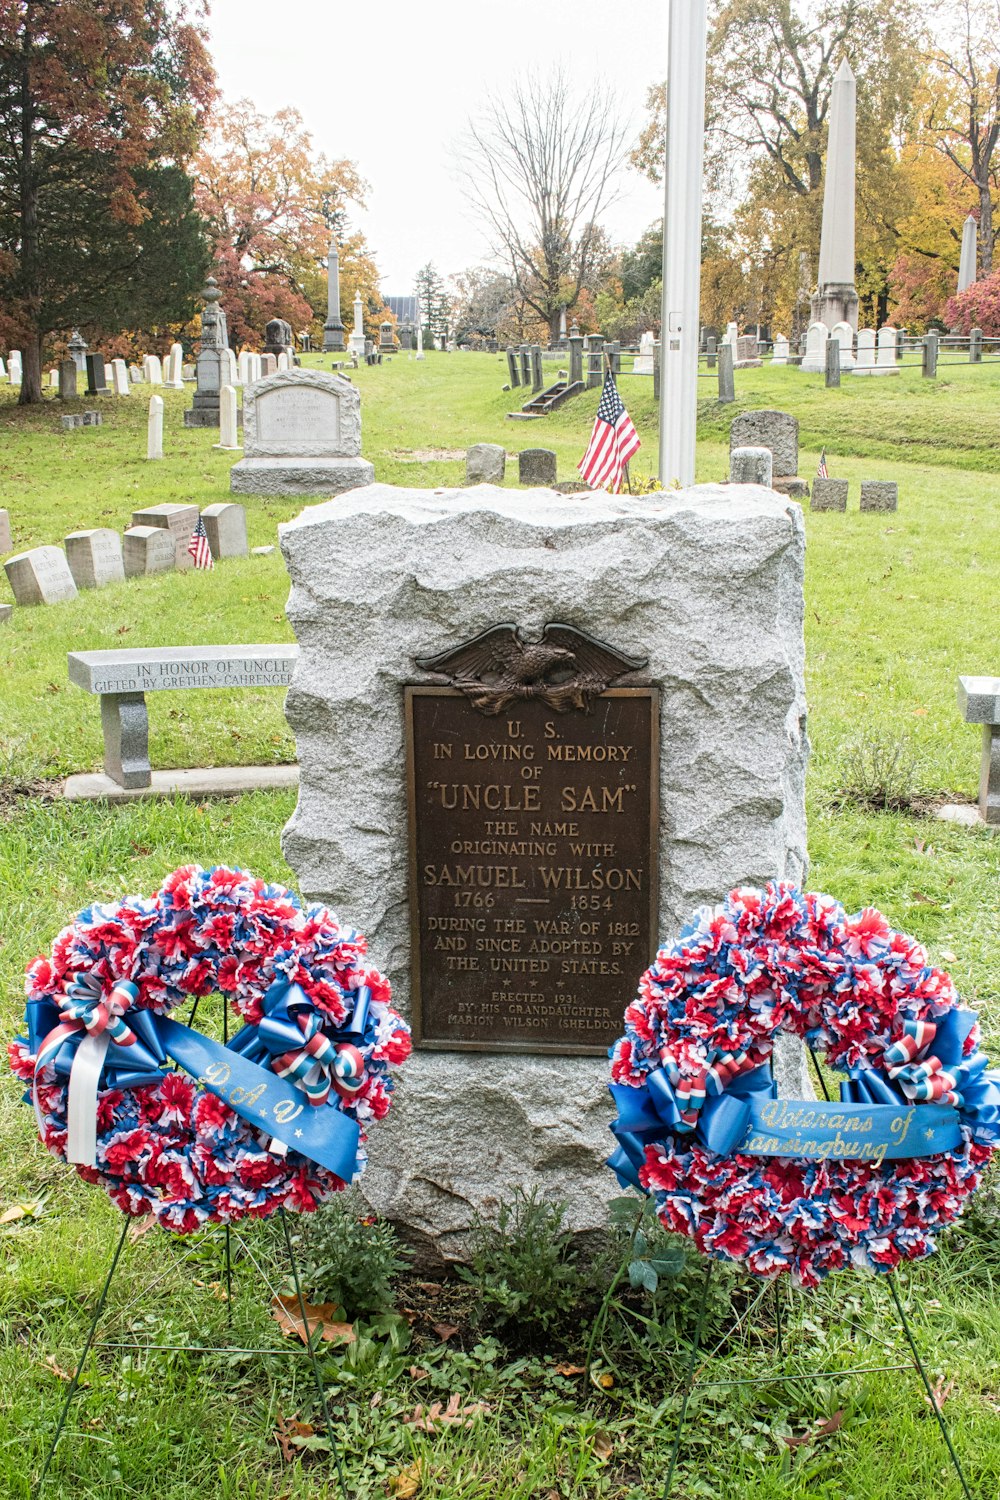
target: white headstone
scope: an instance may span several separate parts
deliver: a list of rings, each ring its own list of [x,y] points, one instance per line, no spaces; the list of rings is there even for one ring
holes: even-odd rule
[[[223,386],[220,395],[220,440],[216,447],[228,451],[234,451],[239,449],[238,428],[237,393],[234,385],[228,384]]]
[[[12,385],[20,386],[22,382],[22,358],[20,350],[11,350],[9,354],[8,368],[9,382]]]
[[[853,373],[857,376],[871,376],[875,370],[875,358],[876,336],[875,329],[859,329],[857,336],[857,355],[855,367]]]
[[[263,361],[261,353],[251,353],[249,359],[250,379],[251,383],[260,380],[263,376]]]
[[[116,358],[111,363],[113,391],[116,396],[128,396],[131,390],[127,365],[123,359]]]
[[[77,597],[77,589],[65,555],[61,548],[54,546],[41,546],[11,557],[4,565],[6,574],[17,603],[22,606],[57,603]]]
[[[143,364],[143,374],[145,383],[153,385],[159,385],[163,383],[163,376],[160,358],[156,355],[146,355]]]
[[[150,398],[149,408],[147,440],[147,460],[157,460],[163,458],[163,415],[164,405],[162,397],[155,395]]]
[[[825,372],[826,364],[826,345],[829,335],[829,331],[824,323],[816,321],[810,324],[807,333],[806,352],[800,367],[803,372],[818,373]]]
[[[775,334],[773,344],[773,351],[771,363],[775,365],[787,365],[789,356],[789,341],[787,337],[781,334]]]
[[[724,336],[722,342],[728,344],[732,347],[735,356],[737,340],[739,335],[738,326],[736,322],[732,321],[727,324],[726,332]]]
[[[352,384],[338,375],[311,369],[278,371],[245,389],[243,412],[244,457],[230,471],[230,489],[237,494],[273,494],[328,495],[371,483],[374,476],[373,466],[360,457],[361,437],[360,396]]]
[[[183,389],[183,351],[182,346],[178,341],[171,345],[166,364],[164,383],[169,389]]]
[[[348,349],[350,353],[363,356],[365,352],[365,344],[363,320],[363,306],[360,292],[356,292],[353,305],[354,326],[348,341]]]
[[[633,374],[650,376],[654,374],[655,356],[655,336],[650,330],[642,334],[640,338],[639,351],[633,362]]]
[[[50,389],[58,390],[59,384],[59,372],[57,367],[49,371],[49,383]]]
[[[841,371],[853,369],[855,361],[853,352],[854,338],[854,330],[849,322],[841,321],[834,325],[830,335],[840,343],[840,365]]]
[[[66,556],[71,573],[78,589],[101,587],[124,579],[122,542],[117,532],[109,528],[98,528],[72,533],[65,538]]]
[[[5,362],[1,356],[0,358],[0,380],[6,379],[7,374]]]
[[[425,360],[423,344],[423,329],[422,322],[418,318],[417,335],[417,348],[416,359],[421,361]]]
[[[880,375],[894,375],[900,372],[896,360],[896,328],[889,325],[885,325],[878,330],[877,343],[876,373]]]
[[[277,357],[277,370],[287,370],[290,366],[289,355],[285,352],[280,352]]]

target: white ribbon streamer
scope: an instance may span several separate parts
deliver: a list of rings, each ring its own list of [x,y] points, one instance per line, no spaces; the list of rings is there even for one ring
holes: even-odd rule
[[[87,1033],[76,1050],[70,1073],[67,1112],[67,1143],[66,1158],[69,1163],[97,1166],[97,1100],[100,1078],[105,1056],[111,1041],[109,1032],[105,1031],[96,1036]]]

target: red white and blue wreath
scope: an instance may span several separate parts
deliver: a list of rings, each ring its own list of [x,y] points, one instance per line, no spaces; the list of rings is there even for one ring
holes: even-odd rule
[[[930,965],[925,950],[870,907],[851,917],[831,898],[777,885],[734,891],[720,908],[699,911],[673,944],[661,948],[625,1015],[625,1035],[611,1050],[618,1148],[609,1163],[623,1184],[651,1194],[665,1228],[687,1235],[709,1256],[737,1261],[762,1278],[789,1272],[797,1285],[814,1286],[830,1272],[852,1265],[883,1272],[933,1252],[935,1233],[956,1219],[1000,1140],[1000,1073],[988,1073],[975,1014],[961,1006],[950,975]],[[769,1065],[775,1036],[781,1031],[800,1036],[833,1067],[846,1073],[838,1103],[778,1100]]]
[[[389,981],[366,963],[366,940],[320,905],[304,906],[292,892],[237,870],[188,866],[171,873],[155,896],[91,906],[58,935],[50,957],[39,958],[27,968],[26,1036],[9,1047],[12,1069],[27,1085],[43,1142],[55,1156],[76,1164],[80,1177],[103,1186],[114,1203],[129,1215],[153,1214],[167,1229],[186,1234],[209,1222],[232,1223],[246,1216],[266,1217],[280,1208],[310,1212],[364,1169],[366,1132],[390,1107],[393,1083],[388,1070],[410,1054],[409,1028],[391,1006]],[[181,1003],[217,992],[224,996],[243,1025],[226,1046],[171,1018]]]

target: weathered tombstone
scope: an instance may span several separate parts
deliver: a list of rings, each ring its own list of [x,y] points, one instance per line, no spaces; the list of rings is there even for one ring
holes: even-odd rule
[[[731,343],[725,342],[720,347],[718,353],[718,400],[720,404],[728,404],[735,401],[735,391],[733,349]]]
[[[471,446],[467,451],[466,460],[466,483],[471,486],[481,484],[502,484],[505,474],[506,451],[502,445],[485,443]]]
[[[827,342],[825,353],[826,361],[825,384],[826,388],[839,388],[841,383],[841,344],[837,338],[831,337]]]
[[[219,411],[220,421],[220,441],[217,447],[227,451],[239,451],[237,395],[234,385],[224,385],[221,390]]]
[[[971,363],[978,363],[982,362],[983,347],[983,334],[981,328],[974,328],[970,331],[969,354],[969,359]]]
[[[265,353],[261,357],[261,371],[260,378],[265,379],[277,372],[277,360],[274,355]]]
[[[89,396],[99,396],[111,394],[107,381],[106,369],[103,355],[87,353],[86,358],[87,386],[85,394]]]
[[[77,398],[78,390],[77,391],[78,371],[74,359],[61,360],[59,367],[59,400],[73,400]]]
[[[145,383],[152,385],[163,385],[163,376],[160,358],[156,355],[146,355],[143,364],[143,374]]]
[[[144,383],[144,374],[142,368],[135,364],[129,364],[129,377],[132,384]]]
[[[856,376],[871,376],[875,368],[875,356],[876,334],[873,329],[863,328],[858,331],[857,338],[857,353],[855,365],[852,373]]]
[[[839,343],[839,362],[841,371],[853,369],[855,363],[853,350],[854,344],[854,331],[852,325],[846,321],[841,321],[834,325],[831,334],[831,340]]]
[[[706,362],[707,369],[711,370],[717,367],[718,335],[713,333],[707,335],[705,344]]]
[[[759,348],[758,341],[755,336],[747,335],[741,335],[736,339],[734,368],[752,368],[761,366],[762,362],[759,356]]]
[[[184,412],[184,426],[191,428],[216,427],[220,425],[220,394],[224,381],[231,371],[231,354],[228,348],[228,331],[226,317],[220,305],[220,292],[215,278],[209,276],[203,292],[202,329],[196,364],[196,387],[191,406]]]
[[[771,488],[772,476],[773,463],[771,451],[765,447],[739,447],[731,449],[729,483],[753,484]]]
[[[290,367],[290,363],[288,355],[284,350],[277,355],[277,365],[276,367],[278,371],[286,370]]]
[[[22,355],[20,350],[10,350],[8,362],[8,378],[11,386],[20,386],[22,382]]]
[[[86,357],[88,346],[86,342],[82,337],[78,329],[74,329],[67,346],[69,355],[74,361],[78,374],[82,375],[86,373]]]
[[[122,542],[117,532],[109,528],[98,528],[70,533],[65,539],[66,558],[77,589],[100,588],[110,583],[121,581],[124,577]]]
[[[72,430],[83,425],[83,414],[69,414],[61,416],[61,425],[64,430]]]
[[[825,373],[826,365],[826,346],[829,336],[829,331],[825,323],[814,321],[809,325],[806,335],[806,351],[800,367],[803,372],[812,373]]]
[[[654,355],[655,337],[652,331],[646,331],[640,336],[639,351],[633,362],[632,373],[636,375],[652,376],[654,372]],[[714,364],[714,339],[712,342],[712,364]]]
[[[188,545],[199,518],[198,505],[176,502],[165,502],[132,512],[132,524],[134,528],[151,526],[166,530],[172,537],[175,550],[174,566],[178,570],[184,571],[193,567],[193,560],[188,550]]]
[[[132,527],[125,531],[123,541],[124,571],[127,578],[172,571],[175,565],[175,544],[170,532],[160,527],[143,525]]]
[[[249,552],[247,534],[246,512],[243,506],[233,502],[220,502],[204,508],[201,513],[213,560],[247,556]]]
[[[936,378],[938,361],[939,339],[935,332],[930,332],[923,337],[922,344],[922,377],[927,378]]]
[[[57,603],[76,598],[77,588],[62,548],[54,546],[40,546],[9,558],[3,565],[17,604],[23,606]]]
[[[788,365],[790,347],[788,338],[781,334],[776,334],[774,338],[771,364],[776,365]]]
[[[150,399],[147,428],[147,460],[163,460],[163,413],[164,409],[163,398],[154,394]]]
[[[739,885],[804,877],[804,851],[803,517],[785,498],[718,485],[647,498],[534,492],[530,507],[509,491],[410,492],[379,485],[306,511],[280,533],[292,584],[288,608],[301,650],[285,707],[297,740],[301,788],[282,846],[307,900],[326,900],[366,931],[372,959],[393,976],[394,1001],[415,1024],[416,1046],[392,1112],[373,1136],[363,1191],[373,1204],[444,1259],[460,1254],[472,1221],[519,1185],[566,1201],[569,1229],[599,1229],[617,1187],[607,1170],[606,1047],[622,1032],[622,1014],[658,940],[670,940],[693,909]],[[343,589],[358,556],[365,557],[365,589]],[[480,666],[491,640],[509,670]],[[401,576],[422,580],[397,610]],[[456,1131],[484,1150],[454,1151]],[[587,682],[595,654],[603,669]]]
[[[395,351],[395,345],[393,333],[393,326],[391,322],[387,321],[380,324],[380,331],[379,352],[383,354],[393,354]]]
[[[49,388],[58,391],[59,383],[59,371],[57,367],[49,370],[48,374]]]
[[[361,442],[360,396],[350,382],[337,375],[307,368],[275,373],[244,391],[244,456],[230,471],[230,491],[237,494],[293,495],[331,495],[374,482],[374,467],[360,456]]]
[[[516,388],[520,386],[520,380],[519,363],[516,350],[512,347],[508,347],[506,351],[509,383],[512,388]]]
[[[521,370],[521,383],[527,386],[531,384],[531,365],[530,346],[526,343],[522,343],[519,347],[519,355]]]
[[[734,320],[727,323],[726,331],[723,337],[723,343],[727,345],[732,349],[734,360],[737,342],[739,335],[738,325]]]
[[[536,344],[531,350],[532,384],[532,394],[540,391],[543,387],[543,375],[542,354],[540,346]]]
[[[846,512],[849,484],[848,479],[817,477],[812,483],[810,507],[813,511],[833,511]]]
[[[103,418],[101,413],[91,410],[82,413],[82,421],[84,426],[98,426],[103,424]]]
[[[117,358],[112,361],[112,388],[116,397],[128,396],[131,390],[127,365],[123,359]]]
[[[0,509],[0,555],[8,553],[12,550],[12,540],[9,516],[7,509]]]
[[[894,375],[899,373],[896,363],[896,328],[886,325],[879,329],[877,337],[877,348],[876,373],[880,375]]]
[[[860,510],[864,512],[896,512],[898,505],[898,484],[892,481],[861,481]]]
[[[179,390],[183,389],[183,351],[181,343],[173,342],[167,357],[164,373],[164,384],[167,388]]]
[[[239,382],[242,386],[248,384],[252,381],[251,368],[251,352],[244,350],[239,353],[238,360]]]
[[[264,354],[272,356],[277,360],[278,355],[293,346],[293,337],[290,325],[286,319],[275,318],[268,321],[265,328]]]
[[[557,458],[554,451],[541,448],[522,450],[518,455],[519,475],[519,483],[523,485],[540,486],[550,486],[556,482],[557,472]]]
[[[575,321],[571,327],[568,340],[570,348],[570,368],[569,377],[571,386],[583,383],[583,338]]]
[[[189,364],[182,365],[182,379],[184,384],[192,383],[196,383],[196,366]]]

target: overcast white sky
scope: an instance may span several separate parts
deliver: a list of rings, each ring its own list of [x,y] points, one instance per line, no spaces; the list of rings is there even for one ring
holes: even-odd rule
[[[667,0],[364,0],[213,0],[209,25],[220,84],[227,99],[247,96],[266,114],[291,104],[300,110],[317,148],[332,157],[353,159],[371,186],[367,210],[357,216],[380,268],[383,294],[404,295],[412,291],[416,271],[429,260],[446,276],[486,259],[488,245],[466,206],[448,152],[486,92],[501,87],[529,65],[542,72],[562,65],[583,91],[600,80],[615,89],[637,134],[644,120],[646,87],[666,77]],[[632,243],[662,210],[661,191],[630,169],[622,178],[623,195],[604,219],[614,241]]]

